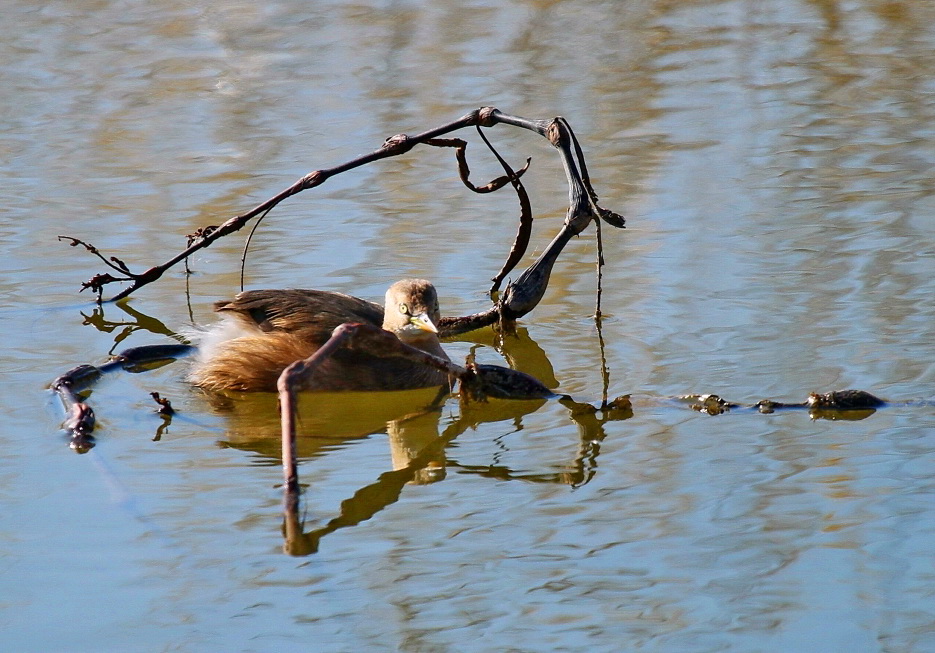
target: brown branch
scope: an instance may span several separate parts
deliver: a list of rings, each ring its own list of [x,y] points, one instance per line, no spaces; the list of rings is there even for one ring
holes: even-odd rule
[[[113,357],[105,364],[98,366],[83,364],[69,370],[55,379],[49,387],[59,396],[68,414],[62,428],[70,435],[70,447],[78,453],[87,453],[94,445],[94,439],[92,435],[96,422],[93,409],[82,398],[81,393],[86,392],[105,374],[118,369],[134,372],[142,371],[157,363],[166,362],[187,355],[193,350],[192,346],[181,344],[153,345],[130,348]],[[160,398],[157,393],[152,393],[153,397],[162,407],[159,412],[165,415],[171,414],[172,409],[168,400]]]
[[[569,208],[562,228],[538,259],[514,282],[509,283],[503,296],[495,306],[485,312],[459,318],[442,318],[440,326],[441,334],[451,336],[496,323],[509,323],[533,310],[543,296],[548,284],[553,265],[571,238],[581,233],[591,222],[600,218],[614,227],[621,228],[625,226],[624,218],[618,214],[600,207],[597,203],[597,196],[590,184],[582,153],[572,130],[564,118],[557,118],[551,121],[532,121],[496,112],[500,122],[533,130],[545,136],[560,152],[569,188]],[[599,251],[599,262],[603,262],[602,255]]]
[[[503,113],[493,107],[485,107],[471,112],[456,120],[413,136],[399,134],[386,140],[379,149],[334,167],[312,171],[281,192],[245,213],[233,217],[218,226],[205,227],[195,234],[194,239],[188,247],[165,262],[138,273],[132,271],[117,258],[106,259],[92,246],[70,237],[73,245],[82,244],[122,276],[99,274],[83,284],[83,288],[90,288],[96,291],[101,302],[104,286],[114,283],[130,284],[110,299],[118,300],[159,279],[170,268],[219,239],[241,229],[251,220],[266,213],[286,199],[300,192],[317,187],[333,176],[379,160],[404,154],[417,145],[427,143],[449,133],[471,126],[491,127],[497,124],[505,124],[533,131],[549,139],[551,143],[561,151],[569,185],[570,208],[566,222],[575,222],[578,234],[595,215],[619,227],[623,226],[623,219],[616,214],[598,207],[596,197],[588,179],[583,157],[569,126],[564,119],[544,120],[531,120]],[[519,306],[510,306],[509,311],[515,315],[522,314]],[[517,177],[508,174],[512,183]]]
[[[63,426],[70,436],[70,447],[78,453],[87,453],[94,445],[94,440],[91,434],[95,425],[95,418],[94,413],[90,406],[83,401],[79,394],[80,390],[94,383],[102,374],[100,369],[91,365],[81,365],[68,371],[53,381],[50,388],[59,395],[67,411],[67,416]]]
[[[489,141],[478,124],[476,128],[482,140],[497,159],[507,174],[497,178],[480,188],[469,181],[470,171],[466,157],[467,142],[459,138],[443,139],[430,139],[426,144],[437,147],[456,147],[456,158],[458,163],[460,179],[466,187],[476,193],[488,193],[501,189],[507,182],[512,184],[518,196],[521,210],[519,227],[507,260],[496,276],[492,278],[493,284],[488,292],[492,293],[499,289],[500,284],[509,272],[513,270],[525,253],[530,239],[532,226],[532,212],[528,195],[520,179],[530,166],[531,158],[527,157],[525,167],[515,172]]]
[[[436,147],[449,147],[456,148],[456,158],[459,168],[459,175],[463,184],[473,192],[480,194],[490,193],[500,189],[514,177],[519,178],[527,171],[531,162],[531,158],[527,158],[526,165],[516,173],[508,169],[508,174],[494,179],[483,186],[476,186],[470,180],[470,169],[467,163],[466,154],[467,142],[461,139],[453,138],[451,139],[428,139],[425,144]]]
[[[455,376],[464,375],[467,371],[451,362],[406,345],[389,332],[374,326],[358,323],[348,323],[337,327],[327,342],[308,358],[294,362],[282,372],[277,382],[280,406],[284,484],[284,513],[286,517],[297,512],[300,491],[296,459],[296,430],[297,394],[322,363],[332,356],[335,351],[342,347],[360,346],[366,342],[385,355],[402,357],[443,370]]]
[[[531,159],[527,158],[527,164],[519,174],[515,173],[487,138],[479,126],[476,131],[507,173],[507,177],[517,193],[521,209],[519,226],[508,256],[501,269],[492,279],[492,285],[488,292],[493,293],[498,290],[502,281],[517,265],[526,251],[531,236],[533,217],[529,197],[520,179],[521,175],[529,165]]]

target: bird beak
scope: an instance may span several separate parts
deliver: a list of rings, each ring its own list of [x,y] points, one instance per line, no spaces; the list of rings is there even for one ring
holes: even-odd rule
[[[409,319],[409,323],[421,330],[437,334],[438,330],[426,312],[418,315],[412,316]]]

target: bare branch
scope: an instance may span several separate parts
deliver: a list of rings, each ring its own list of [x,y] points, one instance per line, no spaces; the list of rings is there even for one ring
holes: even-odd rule
[[[99,274],[83,284],[83,288],[90,288],[98,292],[98,301],[102,300],[104,286],[114,283],[129,284],[110,299],[118,300],[159,279],[170,268],[219,239],[241,229],[254,218],[264,215],[281,202],[297,193],[317,187],[333,176],[385,158],[402,155],[418,145],[434,141],[435,145],[443,144],[440,137],[466,127],[492,127],[497,124],[510,125],[535,132],[549,139],[551,143],[561,151],[569,185],[570,209],[565,223],[574,222],[578,233],[596,216],[618,227],[623,227],[623,218],[597,206],[597,197],[590,184],[581,150],[567,122],[561,118],[550,120],[531,120],[503,113],[493,107],[484,107],[471,112],[456,120],[413,136],[399,134],[389,138],[376,150],[334,167],[312,171],[281,192],[245,213],[233,217],[219,225],[202,228],[190,237],[188,247],[165,262],[141,272],[132,272],[123,261],[114,257],[108,259],[91,246],[77,239],[66,237],[74,245],[82,245],[121,275]],[[476,188],[478,192],[488,192],[504,185],[503,178],[498,178],[485,187]],[[531,311],[531,306],[510,306],[511,315],[522,314],[521,308]],[[515,185],[522,171],[514,173],[508,172],[506,179]],[[467,179],[466,160],[462,169],[462,178]],[[536,277],[547,282],[548,274]],[[525,292],[526,297],[536,296],[535,292]],[[539,270],[552,266],[539,264]],[[458,161],[463,160],[463,151]]]
[[[452,380],[458,380],[461,385],[462,398],[484,401],[487,396],[520,399],[555,397],[552,392],[532,376],[519,371],[492,365],[477,365],[470,363],[465,367],[402,343],[393,333],[372,325],[360,323],[346,323],[336,328],[329,339],[308,358],[294,362],[281,373],[277,382],[279,396],[284,484],[284,513],[287,520],[297,512],[300,492],[296,456],[296,419],[298,394],[323,363],[342,347],[379,351],[381,356],[401,358],[446,372]]]

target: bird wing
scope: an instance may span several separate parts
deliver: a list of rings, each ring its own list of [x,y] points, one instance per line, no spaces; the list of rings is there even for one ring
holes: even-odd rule
[[[316,290],[292,289],[275,290],[254,290],[240,293],[233,300],[216,302],[214,306],[215,311],[238,318],[241,322],[265,332],[276,332],[301,333],[307,338],[324,342],[335,328],[347,322],[357,322],[382,326],[384,311],[383,307],[375,303],[340,293]]]

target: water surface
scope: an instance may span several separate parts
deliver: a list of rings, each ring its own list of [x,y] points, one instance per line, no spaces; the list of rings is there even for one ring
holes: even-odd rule
[[[805,411],[708,416],[662,400],[673,394],[713,392],[737,402],[804,399],[808,392],[857,387],[896,401],[934,398],[935,180],[935,8],[916,2],[529,2],[242,3],[8,2],[0,40],[2,290],[5,331],[0,538],[0,640],[8,650],[396,650],[925,651],[935,649],[933,408],[893,405],[860,420],[811,420]],[[626,231],[605,230],[603,350],[594,322],[594,231],[572,242],[556,267],[549,291],[514,339],[483,331],[448,346],[455,359],[475,348],[480,362],[511,362],[583,402],[633,393],[633,414],[583,417],[557,401],[435,406],[422,394],[308,399],[300,448],[311,555],[284,554],[274,397],[214,401],[184,385],[184,363],[104,381],[91,396],[99,418],[96,448],[78,457],[59,430],[63,412],[45,385],[65,369],[135,345],[169,341],[166,333],[211,320],[211,303],[238,291],[241,238],[229,238],[194,257],[191,277],[176,269],[123,305],[97,306],[77,290],[102,264],[54,238],[63,233],[86,239],[137,268],[178,252],[187,233],[245,211],[317,168],[332,166],[377,147],[388,135],[425,130],[486,104],[535,119],[564,115],[578,131],[602,205],[627,215]],[[278,207],[257,233],[246,273],[247,287],[321,287],[378,299],[392,279],[418,275],[434,280],[449,315],[478,311],[515,230],[516,197],[471,195],[460,186],[450,151],[422,150],[341,176]],[[561,223],[567,195],[557,155],[540,138],[499,126],[490,133],[513,163],[534,157],[527,183],[537,217],[534,245],[541,249]],[[467,134],[475,182],[500,173],[475,137]],[[150,391],[169,397],[179,412],[167,429],[153,410]],[[393,471],[425,447],[435,452],[414,475]]]

